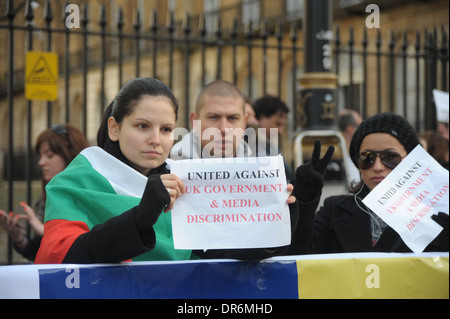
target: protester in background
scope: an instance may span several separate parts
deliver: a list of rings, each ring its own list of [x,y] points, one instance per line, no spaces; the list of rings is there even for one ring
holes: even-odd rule
[[[280,135],[283,134],[284,128],[287,122],[287,117],[289,110],[287,106],[280,98],[268,95],[266,95],[253,102],[253,108],[255,112],[255,116],[259,123],[259,127],[265,129],[266,146],[265,150],[265,154],[257,154],[260,156],[281,154],[281,151],[279,147]],[[284,159],[286,177],[289,182],[294,176],[293,171],[289,164]],[[278,134],[271,134],[271,129],[276,129]]]
[[[184,185],[178,177],[168,172],[165,161],[173,144],[172,133],[175,127],[178,111],[178,102],[170,89],[162,82],[153,78],[138,78],[130,81],[122,87],[112,103],[106,108],[97,138],[99,147],[88,148],[75,158],[69,166],[51,181],[47,187],[47,204],[43,238],[35,263],[93,263],[120,262],[126,260],[184,260],[190,258],[191,251],[175,250],[173,246],[170,211],[175,201],[184,191]]]
[[[231,83],[221,80],[217,80],[204,87],[197,98],[195,111],[190,114],[191,123],[193,128],[190,133],[185,135],[180,142],[176,143],[171,150],[170,157],[175,160],[207,157],[235,157],[250,156],[254,155],[243,138],[247,122],[247,116],[244,111],[245,105],[245,99],[239,90]]]
[[[349,109],[345,109],[339,112],[338,124],[339,128],[345,138],[347,151],[348,153],[349,151],[351,140],[355,131],[362,121],[362,119],[360,115],[357,111]],[[347,161],[351,163],[349,168],[349,172],[348,172],[350,180],[350,186],[354,182],[359,184],[360,180],[360,176],[358,168],[354,165],[352,161]]]
[[[447,166],[442,165],[448,169],[448,165],[449,159],[448,161],[449,143],[449,124],[448,111],[447,114],[446,118],[441,119],[441,121],[438,121],[437,130],[437,132],[439,132],[445,140],[446,142],[446,149],[447,159],[446,161],[444,156],[444,164],[447,163]],[[442,142],[439,142],[439,146],[441,143]],[[448,108],[448,103],[447,105],[447,110]],[[438,147],[441,149],[441,146]]]
[[[448,143],[445,139],[439,132],[431,131],[426,131],[420,135],[420,141],[424,149],[440,163],[444,168],[449,169],[449,152]]]
[[[231,83],[221,80],[217,80],[205,86],[197,98],[195,111],[191,115],[191,121],[194,129],[183,137],[181,141],[174,145],[171,152],[171,158],[175,160],[182,159],[221,157],[229,157],[252,156],[252,153],[243,137],[246,128],[247,118],[245,111],[245,99],[239,90]],[[261,259],[282,254],[288,247],[281,247],[270,249],[243,249],[195,251],[195,255],[206,258]],[[287,201],[290,209],[291,223],[291,228],[293,232],[297,225],[298,216],[297,205],[293,196],[289,196]],[[289,184],[287,190],[291,192],[293,186]],[[193,121],[200,121],[199,124]]]
[[[343,135],[346,141],[347,150],[349,150],[351,141],[354,133],[359,125],[361,124],[362,120],[361,116],[357,111],[349,109],[344,109],[339,112],[338,124],[339,128]]]
[[[299,210],[303,216],[303,220],[312,226],[307,234],[297,232],[287,254],[318,253],[371,252],[411,252],[398,234],[365,205],[362,201],[367,194],[373,189],[419,144],[419,140],[412,126],[401,116],[389,113],[382,113],[369,118],[363,122],[354,133],[350,147],[350,155],[355,165],[360,169],[362,181],[352,189],[353,195],[332,196],[326,199],[316,215],[316,210],[320,197],[323,184],[323,164],[317,159],[320,152],[320,144],[316,144],[311,161],[300,166],[296,172],[296,179],[294,185],[294,193],[299,203]],[[445,229],[438,236],[424,251],[449,251],[449,216],[443,212],[432,216],[435,221]],[[310,237],[306,247],[304,236]]]
[[[440,134],[444,137],[448,144],[449,142],[449,123],[447,122],[438,122],[438,127],[437,129]]]
[[[35,151],[39,158],[38,164],[41,168],[42,172],[42,194],[35,204],[34,209],[24,202],[19,202],[26,214],[15,214],[11,211],[8,215],[5,211],[0,210],[0,225],[5,229],[12,240],[14,249],[24,257],[33,262],[38,251],[43,234],[44,227],[43,223],[46,199],[45,185],[57,174],[61,172],[78,154],[81,151],[88,146],[87,140],[83,133],[73,126],[69,124],[61,125],[57,124],[48,129],[44,130],[38,137],[35,146]],[[21,226],[18,222],[19,219],[27,219],[35,236],[31,238],[20,230]]]
[[[250,99],[244,96],[245,100],[245,115],[247,119],[246,130],[243,138],[249,149],[249,154],[255,157],[258,153],[258,134],[259,122],[255,116],[255,112],[251,103]],[[265,136],[264,138],[264,144],[265,142]]]
[[[444,147],[441,146],[442,142],[438,138],[437,143],[438,143],[437,147],[436,152],[443,152],[447,155],[437,155],[442,162],[442,165],[448,169],[448,165],[449,159],[448,161],[449,143],[449,118],[448,107],[449,109],[448,100],[448,94],[447,97],[447,103],[439,106],[439,108],[442,108],[441,112],[444,113],[438,116],[437,127],[437,131],[444,139],[446,143],[446,151],[443,151]],[[444,111],[446,107],[446,112]]]
[[[250,127],[255,128],[255,129],[259,127],[259,122],[256,117],[255,112],[252,105],[250,100],[247,98],[245,98],[245,114],[247,118],[247,128]]]

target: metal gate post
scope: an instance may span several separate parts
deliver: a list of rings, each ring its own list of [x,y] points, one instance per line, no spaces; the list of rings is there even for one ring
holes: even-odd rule
[[[333,159],[340,157],[345,171],[346,184],[350,186],[349,168],[350,162],[344,138],[336,126],[337,110],[336,104],[337,96],[337,75],[332,72],[332,42],[334,37],[332,30],[332,0],[304,0],[303,36],[304,42],[304,67],[305,73],[300,77],[299,82],[301,87],[299,107],[300,117],[303,121],[302,130],[296,137],[294,142],[295,162],[296,167],[312,154],[312,144],[314,139],[321,139],[324,146],[331,143],[337,148]]]
[[[303,27],[304,49],[304,67],[305,73],[301,76],[299,80],[301,88],[300,97],[300,111],[303,118],[303,129],[328,129],[335,128],[337,111],[336,104],[337,75],[331,72],[332,68],[332,47],[333,33],[331,29],[332,25],[332,7],[331,0],[304,0],[304,20]]]

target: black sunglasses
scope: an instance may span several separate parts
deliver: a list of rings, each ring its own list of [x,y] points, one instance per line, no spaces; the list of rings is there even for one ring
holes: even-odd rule
[[[50,129],[56,134],[58,135],[67,134],[68,132],[66,127],[62,125],[58,124],[53,124]]]
[[[380,156],[381,161],[388,169],[393,169],[401,162],[403,157],[397,153],[392,151],[365,151],[360,154],[358,158],[358,165],[361,170],[366,170],[373,166],[376,160],[377,156]]]

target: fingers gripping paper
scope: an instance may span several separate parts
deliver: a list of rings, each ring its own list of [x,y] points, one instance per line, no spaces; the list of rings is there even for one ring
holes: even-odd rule
[[[282,156],[252,158],[198,159],[174,161],[171,165],[171,173],[175,174],[183,180],[187,192],[177,199],[172,210],[172,222],[175,249],[231,249],[277,247],[290,244],[291,235],[289,210],[286,201],[289,194],[286,189],[286,180]]]

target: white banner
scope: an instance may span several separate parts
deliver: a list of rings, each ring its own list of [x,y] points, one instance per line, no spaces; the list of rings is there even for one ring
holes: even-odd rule
[[[171,173],[175,174],[183,180],[186,188],[186,193],[177,199],[172,210],[172,222],[175,249],[233,249],[278,247],[290,244],[291,235],[289,207],[286,201],[289,194],[286,189],[286,179],[282,155],[252,158],[219,158],[171,161]]]
[[[412,251],[416,253],[421,253],[431,241],[435,239],[443,229],[430,217],[439,212],[449,213],[449,172],[443,167],[419,145],[387,176],[387,177],[364,198],[363,203],[384,220],[387,224],[397,232]]]

